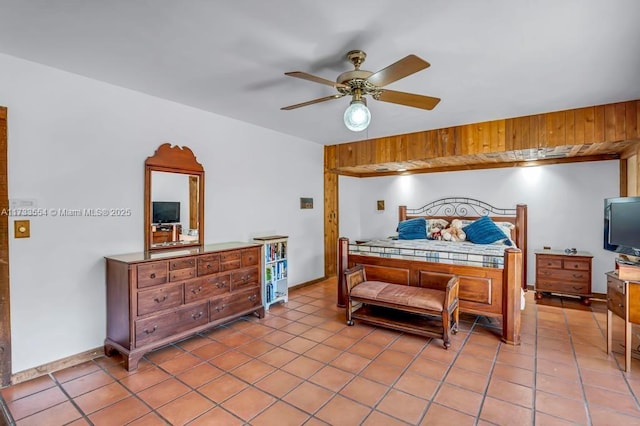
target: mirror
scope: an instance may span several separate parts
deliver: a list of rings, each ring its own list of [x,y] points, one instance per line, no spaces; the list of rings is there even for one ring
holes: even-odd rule
[[[197,161],[191,150],[186,147],[172,146],[168,142],[158,148],[152,157],[148,157],[145,163],[145,186],[144,217],[145,251],[161,250],[202,245],[204,228],[204,169]]]

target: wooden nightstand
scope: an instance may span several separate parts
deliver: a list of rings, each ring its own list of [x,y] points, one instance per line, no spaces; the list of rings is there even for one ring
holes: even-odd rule
[[[640,281],[631,281],[621,280],[616,272],[606,272],[607,284],[607,353],[610,353],[612,348],[612,325],[613,313],[625,321],[625,371],[629,372],[631,367],[631,354],[632,324],[640,324]]]
[[[579,251],[575,254],[568,254],[560,250],[541,250],[535,252],[536,258],[536,282],[535,287],[537,299],[541,299],[544,293],[554,293],[576,295],[581,297],[582,303],[588,306],[590,303],[592,276],[592,257],[591,253]]]

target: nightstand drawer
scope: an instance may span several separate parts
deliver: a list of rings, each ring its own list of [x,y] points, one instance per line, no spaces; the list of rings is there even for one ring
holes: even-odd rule
[[[543,279],[547,278],[559,281],[576,282],[582,283],[590,281],[591,276],[589,271],[582,271],[580,270],[572,271],[560,269],[550,269],[546,270],[545,269],[537,271],[539,278]]]
[[[543,268],[562,269],[563,265],[562,264],[562,260],[560,259],[540,256],[537,260],[537,264],[538,268]]]
[[[561,281],[541,279],[536,284],[536,290],[541,291],[563,293],[581,295],[590,295],[590,283],[570,283]]]
[[[580,270],[589,271],[590,269],[590,262],[582,260],[564,260],[563,263],[563,268],[569,270]]]

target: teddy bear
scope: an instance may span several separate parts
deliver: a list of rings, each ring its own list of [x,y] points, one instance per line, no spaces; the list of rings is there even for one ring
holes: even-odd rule
[[[442,231],[447,227],[448,223],[446,220],[438,219],[430,219],[428,223],[427,238],[433,240],[442,240],[443,238]]]
[[[462,228],[463,228],[463,224],[461,220],[457,219],[453,219],[450,225],[445,229],[441,231],[442,238],[447,241],[466,241],[466,235]]]

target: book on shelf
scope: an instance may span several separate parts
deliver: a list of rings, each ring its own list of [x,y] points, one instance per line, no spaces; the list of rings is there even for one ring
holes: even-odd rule
[[[273,284],[269,283],[267,286],[266,297],[266,302],[269,303],[273,300],[272,293],[273,295]]]
[[[271,266],[267,266],[265,270],[265,279],[266,283],[271,283],[273,279],[273,273],[272,268]]]

